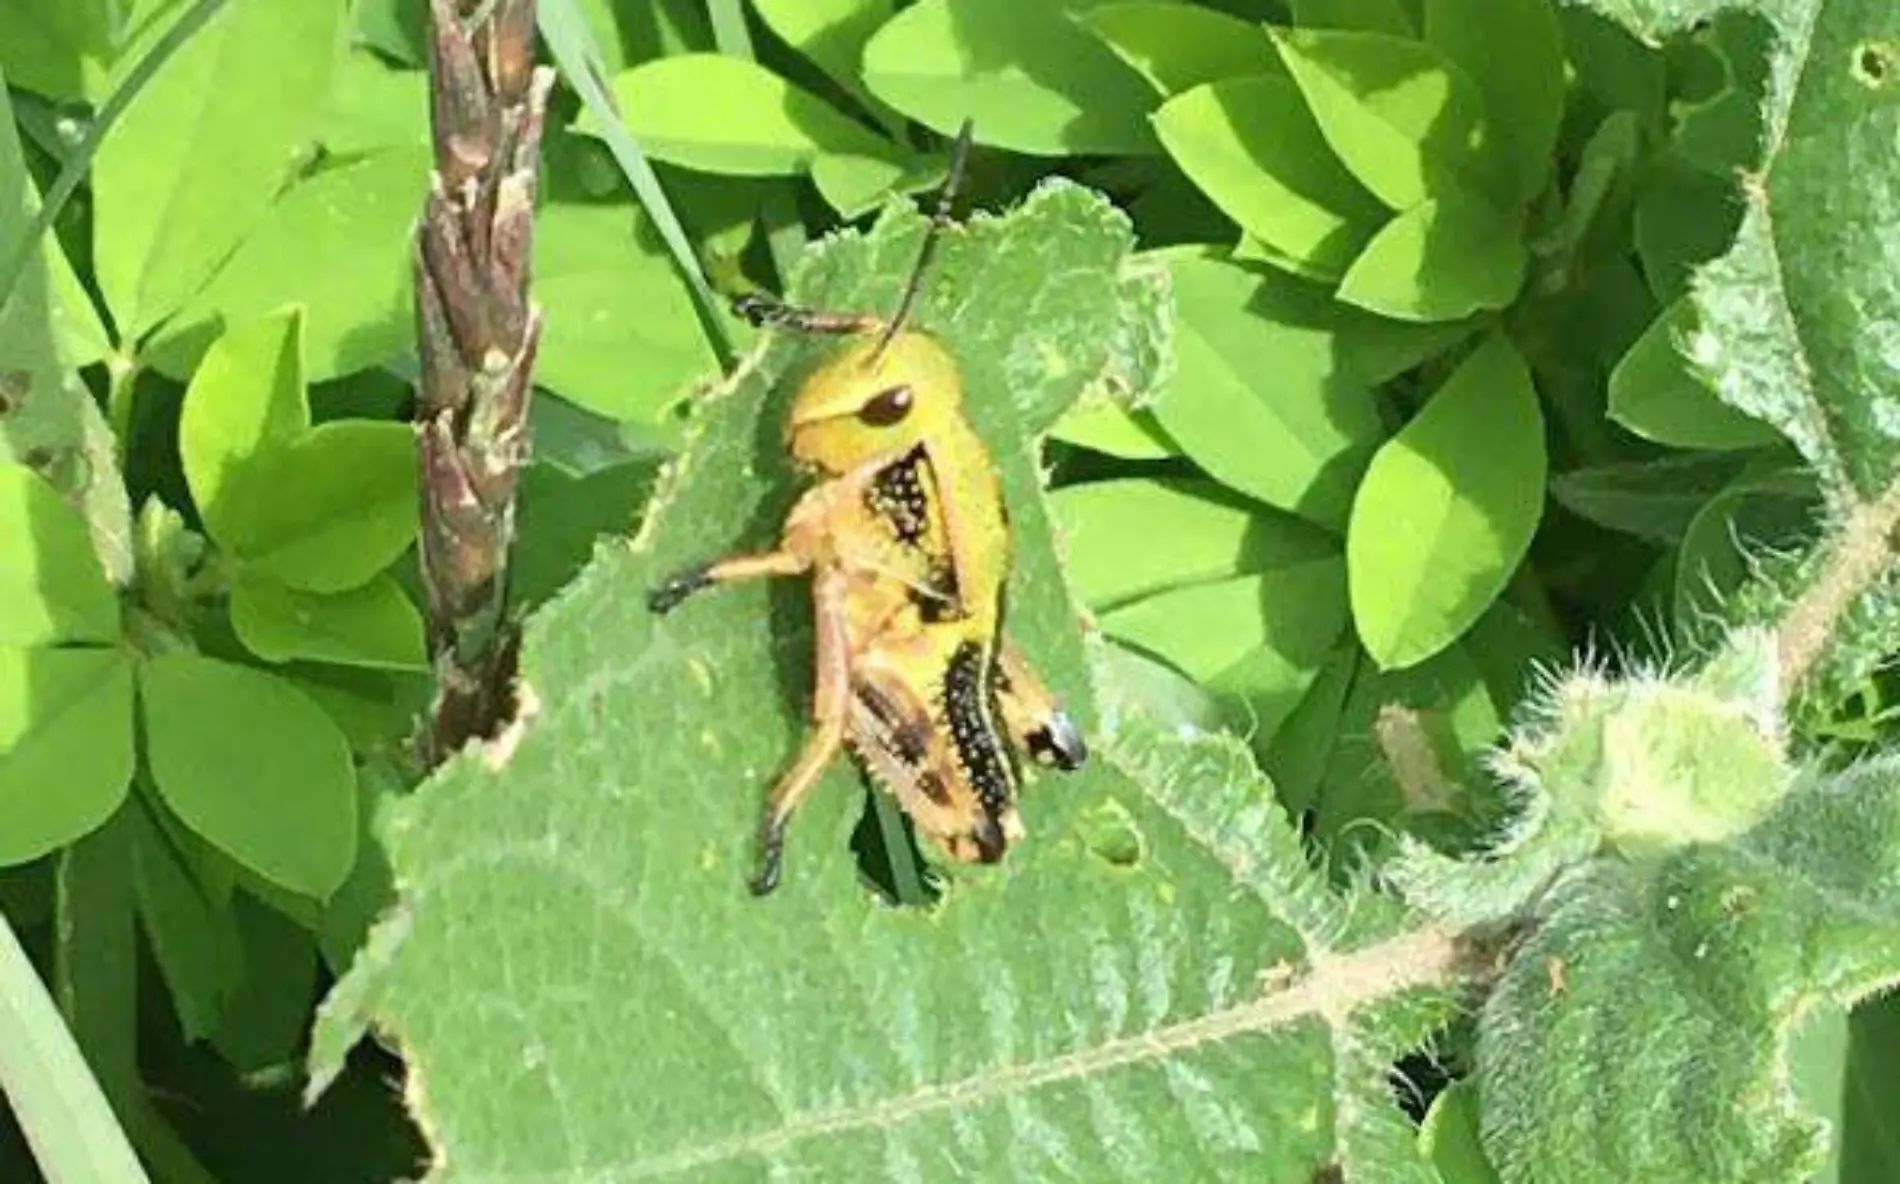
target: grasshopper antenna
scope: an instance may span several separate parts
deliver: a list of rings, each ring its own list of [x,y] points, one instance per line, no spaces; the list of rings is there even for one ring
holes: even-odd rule
[[[923,284],[943,229],[950,223],[953,203],[961,185],[972,143],[973,120],[965,118],[952,146],[947,178],[915,264],[909,277],[896,311],[886,326],[869,358],[874,362],[884,351],[906,322],[922,290]]]

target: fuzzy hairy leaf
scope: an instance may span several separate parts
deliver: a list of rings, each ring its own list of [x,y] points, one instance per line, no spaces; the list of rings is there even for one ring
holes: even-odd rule
[[[1807,1181],[1826,1155],[1822,1124],[1796,1107],[1782,1059],[1791,1030],[1811,1008],[1849,1003],[1900,981],[1900,768],[1890,759],[1799,787],[1760,825],[1733,844],[1696,844],[1654,864],[1598,860],[1569,884],[1516,958],[1483,1012],[1479,1050],[1487,1147],[1505,1179],[1558,1178],[1582,1182],[1645,1179]]]
[[[1742,188],[1742,218],[1731,249],[1694,272],[1689,285],[1697,326],[1683,338],[1686,355],[1725,402],[1782,430],[1820,475],[1835,529],[1815,558],[1780,581],[1766,615],[1786,618],[1788,679],[1827,696],[1854,683],[1900,642],[1890,538],[1900,514],[1900,373],[1891,362],[1900,336],[1900,273],[1892,265],[1891,244],[1900,233],[1900,157],[1891,150],[1900,128],[1900,13],[1884,0],[1773,0],[1747,9],[1770,29],[1761,167]],[[1714,16],[1725,5],[1713,0],[1594,0],[1593,6],[1649,37],[1661,36]]]
[[[964,360],[968,410],[998,460],[1020,545],[1010,598],[1013,631],[1088,727],[1098,754],[1084,775],[1039,780],[1024,801],[1029,838],[998,868],[955,872],[934,911],[881,908],[860,883],[847,848],[864,796],[854,772],[833,768],[793,824],[785,884],[765,902],[745,894],[761,792],[801,739],[810,646],[805,595],[798,587],[724,589],[656,620],[642,602],[655,576],[710,553],[769,539],[792,491],[778,428],[794,377],[829,344],[771,334],[730,386],[703,404],[698,428],[636,546],[610,545],[527,629],[522,670],[540,705],[507,755],[464,754],[391,812],[385,835],[401,899],[325,1006],[313,1049],[319,1086],[370,1020],[394,1031],[424,1081],[441,1180],[723,1179],[788,1174],[840,1179],[1179,1178],[1309,1181],[1319,1175],[1422,1181],[1431,1177],[1383,1083],[1388,1058],[1442,1013],[1442,998],[1418,984],[1443,977],[1456,948],[1435,931],[1396,937],[1390,906],[1333,894],[1308,871],[1294,834],[1238,744],[1163,734],[1137,708],[1093,703],[1086,655],[1053,554],[1024,426],[1040,431],[1112,362],[1129,231],[1105,203],[1069,186],[1050,186],[1006,218],[981,218],[949,237],[919,323],[942,334]],[[922,219],[906,213],[818,250],[791,294],[806,305],[888,308],[918,245]]]

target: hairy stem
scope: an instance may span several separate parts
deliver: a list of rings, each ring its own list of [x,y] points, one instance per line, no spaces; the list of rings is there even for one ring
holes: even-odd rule
[[[1891,569],[1896,559],[1896,531],[1900,531],[1900,481],[1894,482],[1876,500],[1859,504],[1848,513],[1841,527],[1820,545],[1825,555],[1819,576],[1785,614],[1776,632],[1784,695],[1793,696],[1819,661],[1855,602]]]
[[[533,66],[534,0],[431,0],[430,80],[434,170],[417,237],[414,261],[420,380],[416,415],[420,470],[421,554],[437,692],[422,749],[431,767],[472,739],[496,735],[512,713],[517,626],[508,609],[507,582],[519,474],[528,456],[532,374],[541,318],[529,292],[538,152],[552,72]]]

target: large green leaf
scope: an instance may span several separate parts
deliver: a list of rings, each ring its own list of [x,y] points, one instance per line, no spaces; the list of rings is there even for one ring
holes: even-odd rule
[[[56,4],[37,3],[33,0],[0,0],[0,67],[15,84],[57,100],[77,102],[97,98],[114,50],[114,5],[105,0],[69,0]]]
[[[297,440],[309,426],[302,360],[301,315],[293,309],[236,327],[219,338],[206,353],[186,393],[180,414],[179,447],[183,470],[202,519],[215,538],[233,534],[245,511],[244,469],[256,465],[259,455]]]
[[[421,615],[392,577],[380,575],[363,585],[330,595],[302,592],[260,575],[244,573],[233,584],[230,600],[231,625],[247,649],[268,661],[279,663],[299,659],[350,665],[404,669],[426,669]]]
[[[20,649],[0,646],[0,864],[18,863],[39,857],[81,837],[105,821],[125,798],[133,767],[132,668],[123,655],[112,649]]]
[[[629,127],[654,158],[700,170],[742,176],[778,175],[803,171],[826,152],[885,159],[899,154],[894,146],[825,102],[752,61],[713,53],[674,56],[643,64],[615,78],[613,91]],[[582,126],[595,130],[584,115]]]
[[[1459,366],[1411,423],[1377,452],[1354,500],[1347,547],[1354,618],[1367,649],[1384,667],[1404,667],[1425,659],[1451,643],[1472,624],[1499,593],[1524,556],[1541,515],[1547,465],[1541,412],[1524,362],[1504,336],[1493,335]]]
[[[176,377],[187,377],[220,328],[246,322],[294,304],[303,310],[304,353],[309,381],[322,381],[384,361],[408,346],[413,334],[410,288],[410,241],[429,175],[429,158],[423,149],[393,148],[375,152],[296,184],[277,201],[206,286],[169,321],[151,347],[153,364]]]
[[[1274,41],[1328,143],[1355,177],[1392,209],[1403,212],[1432,197],[1499,198],[1498,165],[1488,150],[1491,134],[1478,88],[1466,73],[1428,44],[1381,34],[1315,29],[1274,30]]]
[[[1092,7],[1078,18],[1165,98],[1203,84],[1264,74],[1284,74],[1284,70],[1261,26],[1227,13],[1163,0],[1126,0]]]
[[[1177,315],[1175,329],[1176,369],[1153,409],[1160,426],[1199,467],[1228,486],[1267,503],[1333,526],[1344,522],[1355,483],[1384,427],[1368,384],[1351,369],[1341,331],[1356,323],[1353,314],[1339,310],[1318,287],[1277,273],[1255,271],[1216,259],[1171,256]]]
[[[262,454],[240,484],[247,492],[218,539],[255,571],[295,588],[324,594],[362,586],[412,544],[416,531],[414,430],[405,423],[349,419],[323,423],[281,448]]]
[[[261,217],[315,131],[334,65],[341,53],[345,6],[301,0],[249,0],[221,9],[139,94],[106,136],[94,163],[95,253],[99,282],[122,339],[134,342],[188,299]]]
[[[883,102],[943,134],[954,134],[965,117],[973,120],[977,141],[1032,154],[1057,156],[1074,153],[1140,153],[1154,150],[1145,120],[1152,94],[1142,79],[1071,18],[1093,6],[1085,0],[1064,0],[1028,5],[1012,0],[921,0],[884,25],[863,49],[864,82]]]
[[[1173,97],[1153,115],[1156,131],[1165,149],[1196,186],[1239,226],[1301,274],[1335,280],[1366,245],[1385,212],[1334,155],[1294,85],[1284,77],[1262,76],[1230,79],[1199,86]]]
[[[1502,308],[1513,300],[1522,283],[1528,255],[1513,223],[1498,216],[1487,204],[1451,199],[1428,199],[1391,220],[1372,238],[1341,279],[1337,297],[1343,301],[1389,317],[1422,322],[1454,321],[1481,310]]]
[[[1553,166],[1553,151],[1564,109],[1565,65],[1562,40],[1552,4],[1545,0],[1428,0],[1424,7],[1426,42],[1463,69],[1477,85],[1486,112],[1494,170],[1504,179],[1503,196],[1508,207],[1520,206],[1543,189]]]
[[[636,547],[611,546],[527,628],[522,673],[539,706],[505,750],[464,754],[392,810],[384,832],[402,898],[324,1007],[314,1045],[314,1081],[325,1083],[369,1020],[391,1029],[427,1086],[425,1122],[446,1162],[472,1177],[727,1179],[797,1172],[826,1178],[1019,1179],[1051,1176],[1274,1180],[1431,1178],[1385,1085],[1389,1056],[1442,1013],[1440,995],[1417,987],[1444,974],[1453,949],[1433,931],[1390,940],[1390,908],[1336,896],[1316,882],[1268,789],[1232,742],[1165,736],[1122,703],[1096,704],[1011,394],[1045,423],[1097,375],[1124,310],[1092,296],[1116,291],[1128,230],[1106,204],[1067,186],[1041,188],[1020,212],[951,235],[919,323],[942,334],[963,360],[969,412],[998,462],[1021,546],[1012,584],[1012,628],[1097,741],[1093,772],[1035,785],[1024,803],[1029,836],[999,868],[955,872],[934,911],[881,907],[853,873],[847,840],[863,806],[856,776],[838,767],[795,820],[786,881],[769,901],[744,890],[762,787],[796,744],[810,641],[798,589],[725,589],[658,621],[642,602],[652,580],[687,560],[768,538],[791,490],[775,438],[793,377],[831,344],[771,335],[734,385],[705,403],[699,429]],[[879,308],[894,298],[920,237],[919,217],[884,219],[867,239],[830,239],[793,287],[802,303]]]
[[[689,296],[658,244],[647,242],[648,224],[622,207],[552,204],[541,209],[536,228],[534,284],[537,301],[558,313],[546,319],[537,357],[536,381],[590,410],[618,420],[660,421],[691,383],[718,368]]]
[[[0,461],[0,569],[0,645],[18,646],[78,642],[114,642],[119,632],[118,606],[94,552],[83,518],[44,481],[28,469]]]
[[[139,673],[149,771],[166,805],[195,832],[271,882],[307,896],[325,897],[342,883],[352,866],[356,840],[356,792],[349,752],[343,737],[315,703],[286,681],[257,670],[186,653],[173,653],[148,661]]]
[[[1165,659],[1176,669],[1240,703],[1235,720],[1265,739],[1307,691],[1346,623],[1344,572],[1337,541],[1297,518],[1251,505],[1210,483],[1124,479],[1067,487],[1051,497],[1051,507],[1062,534],[1070,579],[1107,634],[1127,645]]]

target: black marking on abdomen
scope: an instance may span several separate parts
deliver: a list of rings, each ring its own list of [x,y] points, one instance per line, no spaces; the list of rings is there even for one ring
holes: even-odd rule
[[[1014,796],[1015,774],[994,727],[998,712],[994,696],[995,684],[985,650],[978,643],[966,640],[953,652],[944,674],[944,706],[955,754],[988,813],[995,814],[1007,806]]]

